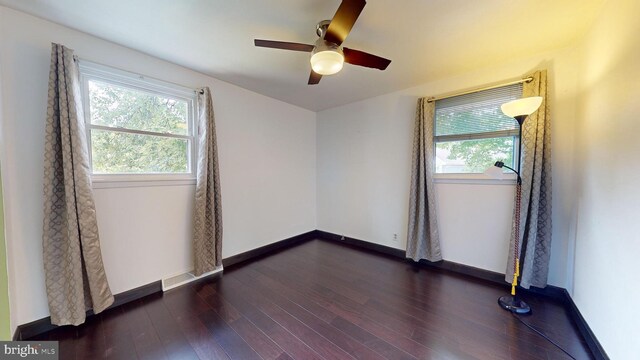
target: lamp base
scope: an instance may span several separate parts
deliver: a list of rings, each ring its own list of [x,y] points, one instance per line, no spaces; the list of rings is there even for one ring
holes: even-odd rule
[[[506,295],[499,298],[498,301],[499,305],[504,309],[518,314],[527,314],[531,312],[530,306],[525,302],[510,295]]]

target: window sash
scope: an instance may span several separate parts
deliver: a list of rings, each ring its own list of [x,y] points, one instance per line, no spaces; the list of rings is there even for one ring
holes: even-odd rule
[[[104,131],[108,131],[125,133],[145,135],[161,137],[170,138],[175,138],[189,140],[193,140],[194,136],[185,135],[181,135],[170,133],[164,133],[156,132],[141,130],[131,129],[123,127],[114,127],[99,125],[90,125],[91,129],[95,129]]]
[[[85,117],[87,143],[89,148],[89,156],[92,178],[100,182],[160,181],[167,180],[171,181],[184,179],[189,180],[194,179],[197,159],[197,144],[196,137],[197,131],[196,112],[197,100],[196,91],[185,87],[131,73],[84,60],[80,60],[79,64]],[[187,102],[188,108],[187,135],[183,135],[125,128],[92,124],[90,110],[89,83],[92,80],[118,87],[122,87],[152,95],[157,95]],[[91,131],[97,130],[136,134],[169,138],[185,139],[189,143],[187,155],[188,172],[164,173],[94,173],[93,168]]]

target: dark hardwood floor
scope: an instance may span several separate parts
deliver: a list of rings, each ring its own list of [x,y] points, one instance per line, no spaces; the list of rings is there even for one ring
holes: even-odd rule
[[[509,313],[499,308],[495,300],[506,293],[505,287],[472,278],[415,266],[401,260],[321,240],[313,240],[252,262],[226,269],[221,277],[184,286],[162,294],[156,294],[94,316],[80,327],[61,327],[36,339],[60,341],[60,359],[368,359],[569,359],[566,355],[519,322]],[[590,359],[589,351],[561,305],[548,299],[529,296],[526,300],[532,305],[533,314],[522,319],[552,338],[578,359]]]

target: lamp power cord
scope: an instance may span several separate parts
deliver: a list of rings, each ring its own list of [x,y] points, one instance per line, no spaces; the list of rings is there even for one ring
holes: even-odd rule
[[[542,332],[538,330],[534,327],[521,319],[514,311],[511,311],[511,313],[517,320],[528,328],[536,333],[552,344],[563,352],[572,359],[576,360],[577,359],[573,356],[557,343]]]

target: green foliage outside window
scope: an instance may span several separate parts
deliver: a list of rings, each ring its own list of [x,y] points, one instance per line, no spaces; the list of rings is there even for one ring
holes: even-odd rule
[[[89,81],[91,124],[133,130],[140,130],[165,134],[188,135],[188,102],[93,81]],[[185,173],[189,171],[188,161],[189,147],[187,139],[95,129],[91,129],[92,164],[94,173],[112,174],[123,173]]]
[[[449,156],[450,159],[459,159],[464,161],[464,172],[469,173],[482,173],[489,167],[499,160],[510,166],[513,164],[513,137],[503,137],[499,138],[494,138],[473,140],[446,142],[436,144],[437,150],[444,149],[450,151]]]

